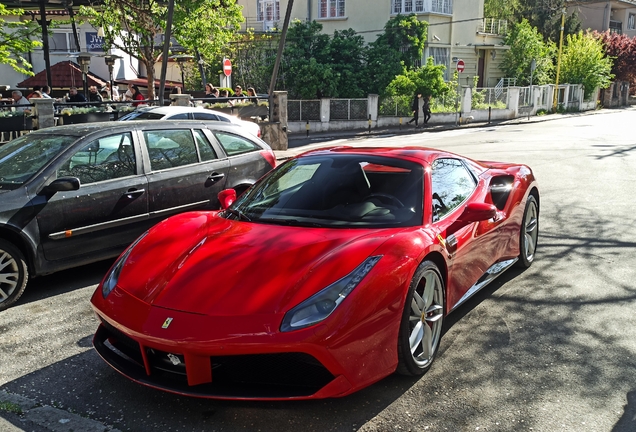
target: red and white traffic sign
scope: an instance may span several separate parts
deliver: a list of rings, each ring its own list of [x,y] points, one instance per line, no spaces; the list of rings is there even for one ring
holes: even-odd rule
[[[224,59],[223,62],[223,72],[228,78],[232,73],[232,64],[230,60],[228,59]]]
[[[461,59],[460,58],[457,62],[456,68],[459,73],[461,73],[463,72],[465,68],[465,64],[463,60]]]

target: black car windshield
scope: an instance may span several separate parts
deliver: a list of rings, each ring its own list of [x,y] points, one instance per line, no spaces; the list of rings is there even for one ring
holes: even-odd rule
[[[238,199],[224,214],[227,218],[259,223],[316,227],[370,228],[389,227],[403,227],[421,225],[423,217],[423,166],[404,160],[365,154],[328,154],[302,157],[288,161],[271,172]]]
[[[120,121],[141,120],[159,120],[164,118],[166,114],[155,113],[150,111],[134,111],[127,114],[119,119]]]
[[[48,135],[33,134],[29,134],[18,138],[0,147],[0,189],[4,190],[11,189],[15,189],[21,186],[43,167],[45,166],[61,152],[78,139],[79,137],[47,134]]]

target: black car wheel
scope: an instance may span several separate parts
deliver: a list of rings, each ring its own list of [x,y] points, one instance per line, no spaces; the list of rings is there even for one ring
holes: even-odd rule
[[[0,239],[0,311],[9,307],[19,299],[25,289],[28,277],[28,272],[25,260],[20,250],[7,241]]]
[[[539,220],[538,222],[539,211],[537,201],[533,195],[529,195],[525,206],[522,224],[520,228],[520,252],[518,262],[518,266],[524,268],[528,268],[534,260],[537,244],[539,229]]]
[[[407,295],[398,338],[398,363],[397,372],[406,375],[421,375],[429,369],[439,348],[441,337],[444,314],[444,282],[437,267],[432,261],[424,261],[419,266],[413,278]]]

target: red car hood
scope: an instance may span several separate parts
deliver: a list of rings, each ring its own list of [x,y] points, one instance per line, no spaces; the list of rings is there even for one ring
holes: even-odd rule
[[[378,248],[391,234],[391,230],[334,229],[294,227],[233,221],[222,218],[211,212],[185,214],[171,218],[156,226],[135,248],[129,257],[119,279],[118,286],[146,303],[174,310],[217,316],[241,316],[257,314],[270,314],[284,312],[352,271]]]

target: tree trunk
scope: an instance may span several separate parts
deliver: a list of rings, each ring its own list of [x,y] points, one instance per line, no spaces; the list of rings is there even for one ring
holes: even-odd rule
[[[147,62],[146,64],[147,76],[147,84],[148,86],[147,99],[153,100],[155,97],[155,79],[154,62]]]

